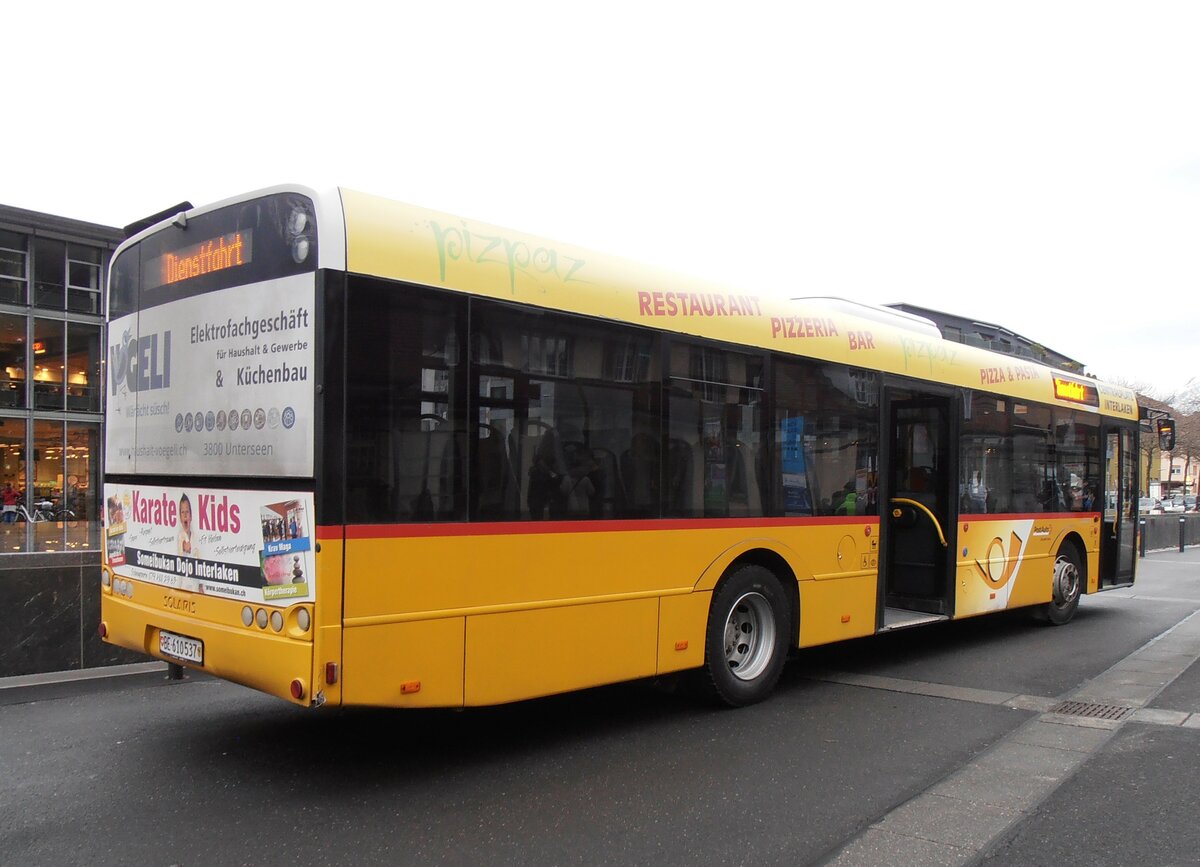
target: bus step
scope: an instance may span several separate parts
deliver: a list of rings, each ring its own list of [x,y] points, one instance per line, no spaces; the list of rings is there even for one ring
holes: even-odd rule
[[[947,615],[887,607],[885,611],[884,624],[879,631],[884,632],[908,628],[935,622],[949,620]]]

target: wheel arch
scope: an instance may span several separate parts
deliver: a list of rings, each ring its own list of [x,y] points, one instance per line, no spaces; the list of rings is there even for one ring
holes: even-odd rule
[[[1066,548],[1072,549],[1076,556],[1078,564],[1082,572],[1081,583],[1084,588],[1088,587],[1089,575],[1087,550],[1084,541],[1077,531],[1071,530],[1063,534],[1058,540],[1054,549],[1056,558],[1058,553]]]
[[[743,543],[726,551],[711,564],[698,581],[695,590],[715,589],[722,579],[744,565],[758,565],[772,573],[780,585],[788,602],[788,625],[789,645],[794,648],[799,642],[800,611],[799,576],[790,561],[773,547],[768,547],[762,539]]]

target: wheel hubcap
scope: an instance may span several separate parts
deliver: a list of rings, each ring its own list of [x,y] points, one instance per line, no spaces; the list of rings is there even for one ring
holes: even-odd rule
[[[764,596],[756,592],[742,595],[731,608],[724,631],[724,643],[725,657],[731,673],[740,680],[751,680],[760,675],[770,662],[775,643],[775,620],[769,603]]]
[[[1077,566],[1067,558],[1060,556],[1056,561],[1055,566],[1053,591],[1055,604],[1059,607],[1065,607],[1073,603],[1080,593],[1080,575]]]

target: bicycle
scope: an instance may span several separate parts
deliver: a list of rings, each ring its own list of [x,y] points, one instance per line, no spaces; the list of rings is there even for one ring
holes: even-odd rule
[[[34,509],[31,514],[24,503],[18,504],[16,510],[16,520],[37,523],[49,521],[59,522],[75,520],[75,514],[71,509],[64,507],[58,507],[52,502],[48,500],[34,502]]]

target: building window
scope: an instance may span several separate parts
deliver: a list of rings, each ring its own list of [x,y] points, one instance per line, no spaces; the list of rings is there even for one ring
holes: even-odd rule
[[[34,273],[34,306],[62,310],[64,306],[66,275],[66,244],[62,241],[41,237],[35,238],[33,267]]]
[[[24,418],[0,417],[0,489],[10,486],[19,496],[23,496],[26,486],[25,463],[25,430],[26,424]],[[16,514],[12,508],[0,516],[0,520],[8,524],[16,520]],[[10,550],[6,545],[4,550]]]
[[[100,412],[103,383],[101,376],[101,330],[99,325],[70,322],[67,326],[66,360],[64,369],[66,385],[66,409],[70,411]]]
[[[62,421],[42,419],[35,419],[32,455],[32,461],[28,465],[35,504],[48,502],[55,503],[60,499],[64,476],[63,471],[63,440],[64,426]]]
[[[0,314],[0,408],[22,408],[26,407],[25,385],[27,380],[26,337],[26,320],[23,316],[8,314]]]
[[[34,408],[62,410],[64,406],[63,383],[64,365],[65,324],[62,320],[34,319],[32,374],[34,389]]]
[[[76,244],[69,244],[67,251],[67,274],[68,278],[67,291],[67,309],[74,312],[97,315],[101,313],[101,269],[102,253],[99,248]]]
[[[0,230],[0,302],[23,305],[27,303],[27,282],[28,236],[9,231]]]
[[[77,521],[98,521],[98,512],[95,507],[99,502],[100,486],[98,476],[100,449],[100,425],[96,423],[70,423],[66,424],[66,446],[64,460],[65,483],[62,487],[63,505],[74,513]]]

